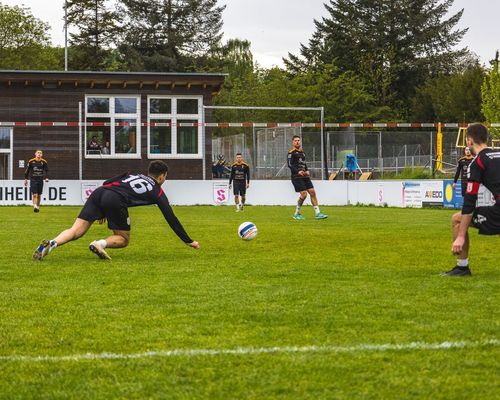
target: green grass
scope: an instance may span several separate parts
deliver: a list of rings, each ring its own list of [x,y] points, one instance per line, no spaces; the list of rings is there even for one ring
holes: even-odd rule
[[[190,235],[201,243],[202,249],[196,252],[177,239],[155,207],[131,208],[132,238],[129,248],[110,251],[112,262],[98,260],[87,248],[89,241],[107,236],[105,226],[94,226],[86,237],[57,249],[41,263],[31,262],[31,254],[41,238],[51,238],[72,223],[80,208],[74,207],[45,207],[36,215],[27,207],[0,207],[0,398],[66,399],[70,398],[275,399],[303,398],[308,399],[488,399],[499,398],[500,351],[498,345],[486,345],[486,341],[500,339],[498,237],[480,237],[473,231],[471,258],[472,278],[442,278],[437,274],[454,266],[449,233],[451,211],[355,207],[322,207],[331,217],[325,221],[314,221],[311,207],[304,208],[305,222],[292,221],[290,207],[247,207],[243,213],[235,213],[233,207],[175,207],[176,213]],[[441,343],[447,341],[465,341],[479,345],[437,350],[430,349],[289,352],[258,354],[177,355],[111,360],[18,360],[14,356],[64,356],[107,353],[128,354],[170,350],[260,348],[295,346],[346,347],[375,344]],[[260,233],[253,242],[244,242],[237,237],[236,228],[246,219],[256,223]]]

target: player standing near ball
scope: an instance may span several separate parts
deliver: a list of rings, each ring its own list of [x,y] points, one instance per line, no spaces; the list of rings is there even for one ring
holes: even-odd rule
[[[460,176],[461,182],[462,196],[465,196],[467,184],[467,173],[468,167],[472,161],[474,157],[472,155],[469,147],[466,147],[464,151],[466,156],[459,158],[456,172],[454,178],[453,188],[455,188],[457,184],[458,179]]]
[[[231,167],[231,172],[229,180],[229,189],[233,183],[234,188],[233,193],[235,198],[236,212],[243,211],[243,208],[246,201],[246,191],[250,184],[250,170],[248,164],[243,161],[241,153],[237,153],[235,161]],[[240,196],[241,198],[241,204],[240,201]]]
[[[101,187],[97,188],[88,199],[72,227],[62,232],[51,241],[43,240],[33,254],[33,260],[41,260],[57,247],[81,237],[86,233],[94,222],[106,218],[108,222],[108,227],[114,233],[106,239],[96,240],[90,243],[89,250],[96,254],[100,259],[111,259],[104,248],[123,248],[129,244],[130,236],[130,220],[128,212],[128,207],[156,204],[172,229],[180,239],[192,248],[199,249],[199,243],[190,238],[175,215],[164,192],[161,187],[166,180],[168,168],[164,162],[158,160],[150,162],[147,175],[138,174],[134,175],[127,173],[106,180]]]
[[[453,215],[452,220],[452,230],[453,236],[452,253],[457,256],[457,266],[441,275],[445,276],[471,276],[469,265],[469,240],[468,229],[470,225],[479,230],[479,234],[488,235],[500,235],[500,152],[487,147],[488,129],[483,124],[472,124],[467,128],[466,139],[468,145],[476,156],[470,164],[468,170],[468,181],[462,211]],[[491,206],[476,207],[479,189],[482,183],[493,195],[496,202]]]
[[[27,186],[28,178],[30,179],[30,190],[32,197],[33,211],[38,214],[40,207],[41,197],[43,190],[44,181],[48,183],[48,170],[47,161],[42,158],[43,154],[42,150],[36,150],[35,157],[29,160],[25,171],[25,175],[24,186]]]
[[[291,172],[291,180],[296,192],[300,193],[295,213],[292,217],[297,220],[302,220],[306,219],[301,214],[301,208],[308,194],[309,194],[315,213],[315,218],[319,220],[328,218],[328,216],[320,211],[316,194],[314,187],[310,178],[310,174],[305,159],[306,159],[305,154],[301,146],[301,137],[296,135],[292,139],[293,148],[288,151],[287,162]]]

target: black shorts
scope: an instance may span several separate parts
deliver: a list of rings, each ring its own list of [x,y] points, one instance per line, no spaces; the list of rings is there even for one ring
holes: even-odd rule
[[[489,206],[477,207],[474,212],[473,215],[472,225],[479,230],[479,234],[488,235],[500,235],[500,205],[495,205],[493,206]]]
[[[36,194],[41,195],[43,191],[44,182],[43,179],[31,179],[30,182],[30,190],[31,194]]]
[[[238,195],[245,196],[246,194],[246,181],[244,181],[240,182],[235,180],[234,182],[233,180],[233,194],[236,196],[240,196]]]
[[[295,192],[299,192],[306,191],[306,190],[314,188],[314,187],[310,178],[308,177],[304,177],[302,178],[292,178],[292,180],[291,180],[295,190]]]
[[[78,218],[91,222],[104,218],[107,218],[109,230],[117,230],[130,231],[130,220],[128,212],[128,208],[126,203],[122,196],[117,193],[99,186],[89,197],[79,215]]]

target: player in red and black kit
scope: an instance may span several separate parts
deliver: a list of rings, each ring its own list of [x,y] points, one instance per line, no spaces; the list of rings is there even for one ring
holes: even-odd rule
[[[33,210],[34,212],[38,213],[39,211],[44,182],[48,182],[48,170],[47,161],[42,158],[43,154],[42,150],[36,150],[35,157],[29,160],[25,172],[25,177],[24,186],[27,186],[28,178],[30,179],[30,191],[32,196]]]
[[[460,176],[461,182],[462,196],[464,196],[466,192],[467,182],[467,175],[468,167],[472,161],[474,157],[472,155],[469,147],[466,147],[464,153],[465,151],[465,156],[459,159],[454,179],[453,187],[454,189]]]
[[[236,210],[237,212],[242,211],[246,200],[246,190],[249,186],[250,182],[250,170],[248,165],[243,161],[241,153],[237,153],[235,163],[232,164],[231,168],[231,172],[229,180],[229,189],[233,183],[234,186],[233,191],[235,198]],[[240,202],[240,196],[241,198],[241,205]]]
[[[130,238],[130,220],[128,212],[128,207],[156,204],[172,229],[182,241],[191,247],[199,249],[199,243],[190,238],[175,215],[161,186],[165,182],[168,169],[167,165],[161,161],[152,161],[149,166],[147,175],[138,174],[134,175],[128,173],[106,180],[101,187],[97,188],[88,199],[72,227],[62,232],[51,241],[43,240],[33,254],[33,259],[41,260],[57,247],[73,240],[77,240],[85,234],[94,222],[106,218],[108,222],[108,226],[114,233],[107,238],[93,241],[88,248],[101,259],[111,259],[104,248],[122,248],[128,245]]]
[[[447,276],[471,276],[468,257],[469,249],[469,240],[468,229],[471,225],[479,230],[479,234],[490,235],[500,235],[500,152],[487,147],[488,129],[483,124],[473,124],[468,127],[466,135],[467,143],[476,156],[468,167],[467,186],[462,211],[453,215],[452,222],[453,238],[452,251],[457,257],[457,265],[451,270],[441,275]],[[493,195],[496,201],[494,205],[490,206],[476,207],[479,188],[482,183]]]
[[[291,180],[296,192],[300,193],[295,212],[293,218],[297,220],[302,220],[306,219],[301,214],[301,208],[306,198],[308,193],[315,211],[315,218],[319,220],[322,219],[326,219],[328,216],[320,211],[316,194],[314,187],[310,178],[310,174],[305,159],[306,159],[305,154],[301,146],[301,137],[296,135],[292,139],[293,148],[288,151],[287,162],[291,172]]]

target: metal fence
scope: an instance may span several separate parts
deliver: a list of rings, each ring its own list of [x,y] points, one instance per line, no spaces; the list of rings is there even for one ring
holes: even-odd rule
[[[345,161],[347,154],[354,154],[362,171],[375,171],[380,177],[388,173],[397,174],[406,169],[420,169],[425,168],[432,170],[435,164],[437,131],[433,130],[416,130],[412,131],[402,130],[359,131],[352,129],[325,132],[325,141],[328,172],[338,171]],[[302,136],[302,144],[307,157],[307,163],[313,178],[320,179],[322,175],[322,160],[321,133],[315,128],[257,128],[240,128],[237,133],[230,133],[225,129],[215,133],[211,144],[215,163],[217,154],[222,154],[231,161],[236,153],[240,152],[250,165],[252,174],[255,179],[288,179],[290,174],[286,164],[286,157],[294,135]],[[445,130],[443,134],[443,157],[444,169],[454,170],[457,160],[462,155],[460,149],[455,148],[456,130]]]

